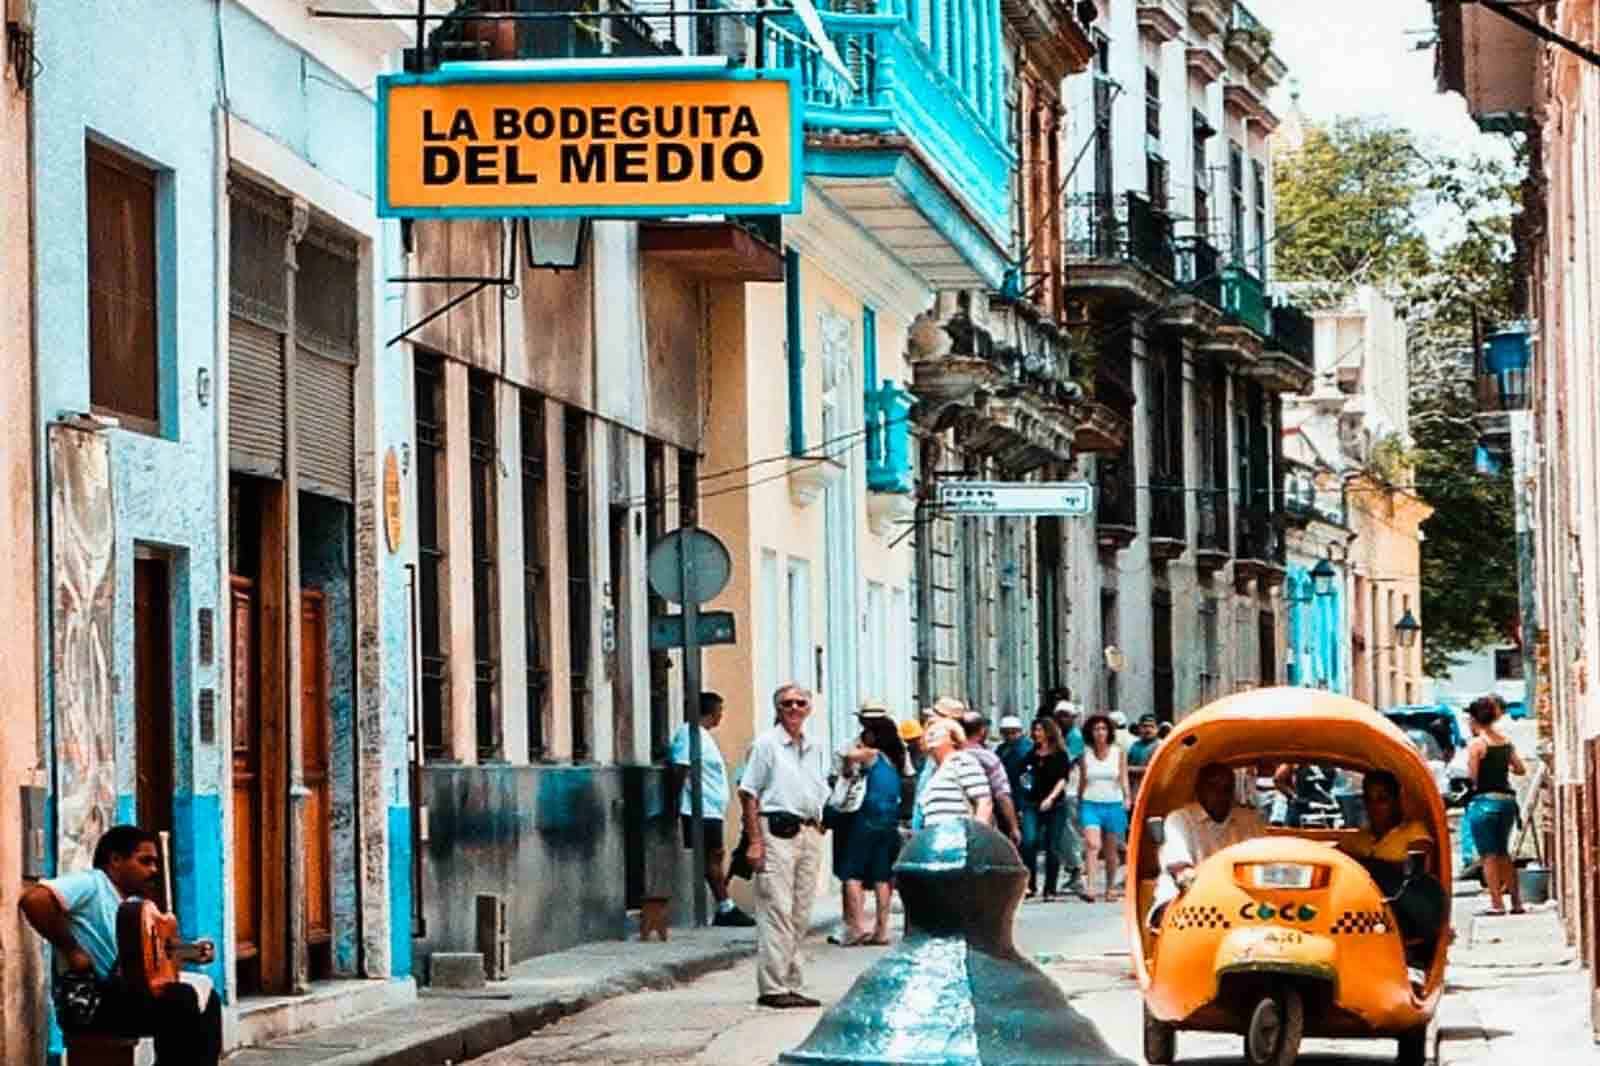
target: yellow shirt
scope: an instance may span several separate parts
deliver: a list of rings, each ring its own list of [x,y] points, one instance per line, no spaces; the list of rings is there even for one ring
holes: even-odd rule
[[[1360,860],[1369,859],[1394,863],[1404,863],[1413,843],[1418,841],[1432,845],[1432,835],[1421,821],[1411,820],[1400,824],[1380,838],[1375,837],[1371,828],[1363,827],[1340,843],[1340,848],[1353,858]]]

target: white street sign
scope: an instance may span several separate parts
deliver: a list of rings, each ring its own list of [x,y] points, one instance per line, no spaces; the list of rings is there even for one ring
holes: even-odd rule
[[[1087,482],[1033,483],[947,481],[939,484],[939,506],[944,513],[955,515],[1031,516],[1087,516],[1094,512],[1094,487]]]

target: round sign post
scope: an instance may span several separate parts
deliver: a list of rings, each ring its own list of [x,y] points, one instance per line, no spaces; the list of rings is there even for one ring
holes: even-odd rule
[[[694,915],[697,929],[706,925],[707,909],[705,872],[706,858],[704,829],[703,756],[700,719],[701,667],[698,633],[699,606],[715,598],[726,586],[731,576],[731,557],[725,545],[714,535],[693,525],[670,532],[651,552],[647,562],[648,583],[663,598],[680,604],[683,624],[684,715],[689,741],[689,781],[691,804],[691,841],[694,857]]]

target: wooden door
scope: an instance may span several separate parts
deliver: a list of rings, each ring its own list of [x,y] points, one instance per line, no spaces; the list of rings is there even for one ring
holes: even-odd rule
[[[305,588],[301,593],[301,724],[303,781],[307,794],[305,812],[306,852],[305,857],[306,940],[314,976],[325,976],[329,966],[326,947],[331,941],[331,798],[328,687],[327,679],[328,655],[325,601],[320,591]]]
[[[235,914],[235,956],[243,970],[258,975],[261,944],[261,813],[262,809],[259,689],[257,682],[258,642],[254,583],[248,578],[233,576],[231,586],[232,679],[233,835]],[[246,988],[259,983],[258,978],[239,982]]]
[[[134,648],[136,809],[139,823],[150,831],[172,830],[174,783],[171,616],[170,607],[170,573],[166,559],[139,557],[134,560]],[[164,907],[174,901],[160,900]]]

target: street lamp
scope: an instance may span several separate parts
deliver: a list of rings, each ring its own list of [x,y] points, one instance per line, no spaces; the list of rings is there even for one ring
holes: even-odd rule
[[[1407,649],[1413,647],[1422,628],[1408,608],[1395,626],[1396,637],[1398,646]]]
[[[1322,558],[1310,572],[1315,584],[1315,594],[1319,597],[1328,597],[1333,595],[1334,590],[1333,585],[1338,573],[1328,558]]]

